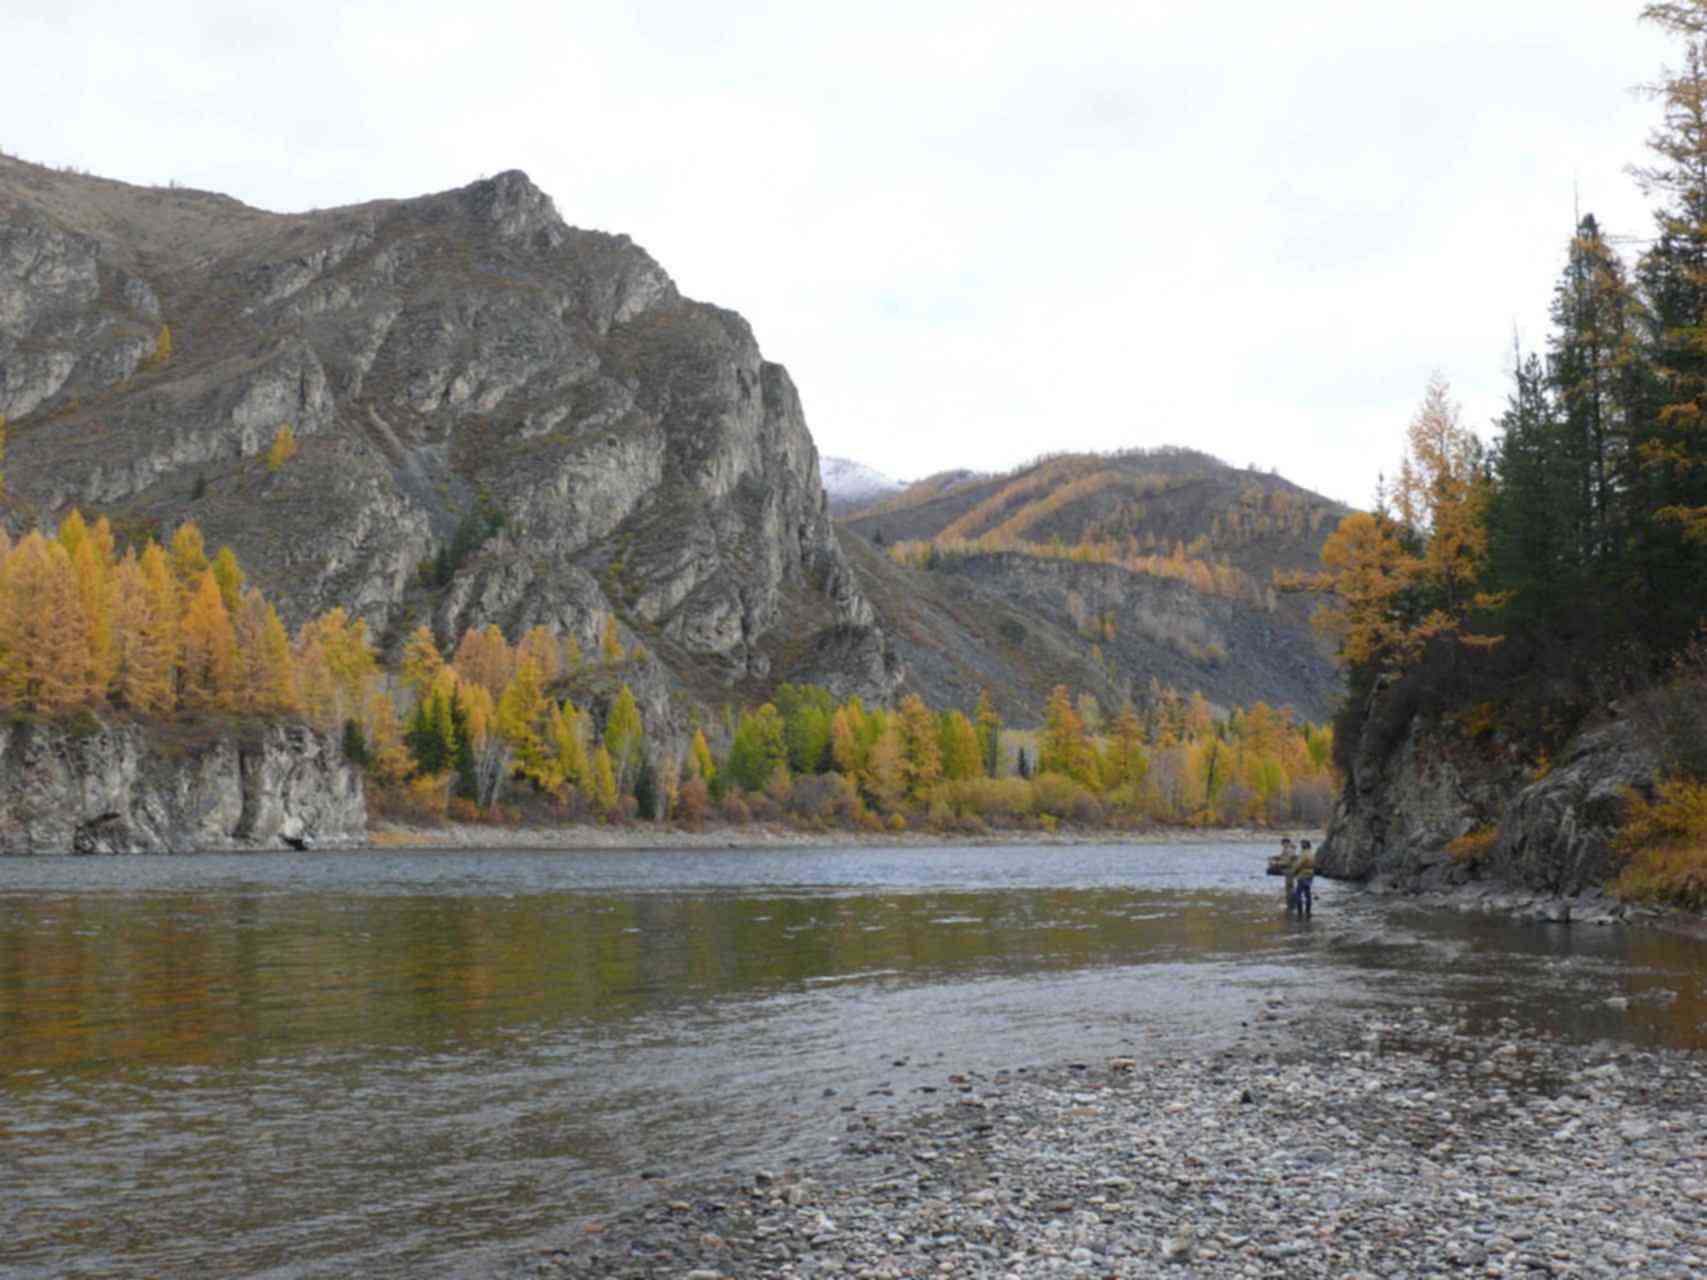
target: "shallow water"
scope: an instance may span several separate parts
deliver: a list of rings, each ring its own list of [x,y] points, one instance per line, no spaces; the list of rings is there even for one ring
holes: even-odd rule
[[[1657,932],[1529,926],[1392,911],[1322,882],[1314,921],[1288,921],[1256,845],[1048,848],[556,853],[387,853],[0,860],[0,1206],[0,1276],[467,1274],[562,1238],[582,1218],[652,1191],[647,1174],[681,1175],[810,1156],[831,1149],[851,1108],[882,1109],[920,1101],[951,1072],[1133,1054],[1154,1070],[1193,1051],[1235,1043],[1269,998],[1297,1005],[1450,1006],[1477,1027],[1707,1048],[1707,947]]]

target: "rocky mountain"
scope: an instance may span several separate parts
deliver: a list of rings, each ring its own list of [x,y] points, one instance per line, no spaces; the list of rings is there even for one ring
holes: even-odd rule
[[[684,298],[661,266],[626,237],[571,227],[526,176],[512,171],[445,193],[299,214],[266,213],[212,192],[134,186],[0,158],[0,412],[9,422],[2,518],[14,532],[77,508],[109,515],[122,537],[142,537],[193,516],[212,545],[228,544],[291,623],[337,605],[362,616],[389,647],[422,622],[450,644],[469,626],[554,627],[594,650],[608,618],[652,660],[627,674],[649,714],[763,697],[782,679],[809,680],[881,701],[912,688],[939,705],[970,706],[987,686],[1012,720],[1035,721],[1054,682],[1117,699],[1155,679],[1229,707],[1263,698],[1319,720],[1329,712],[1338,679],[1307,628],[1308,602],[1273,597],[1272,572],[1308,566],[1341,509],[1284,481],[1178,449],[1050,458],[1003,476],[950,471],[902,489],[847,460],[819,460],[787,370],[765,359],[748,325],[734,312]],[[910,540],[943,552],[900,564],[886,552]],[[837,532],[830,503],[866,495]]]
[[[1276,589],[1277,577],[1317,568],[1322,543],[1348,509],[1273,474],[1238,469],[1190,449],[1164,448],[1048,457],[1000,476],[957,470],[936,475],[840,519],[850,555],[856,538],[919,571],[908,600],[920,601],[934,593],[973,594],[982,604],[965,612],[1007,632],[1005,679],[1020,689],[1036,684],[1014,615],[1078,652],[1112,689],[1142,694],[1152,679],[1226,708],[1264,700],[1320,722],[1331,715],[1342,688],[1338,673],[1310,624],[1315,598]],[[879,560],[853,556],[867,595],[893,600],[873,579]],[[897,622],[887,624],[898,651],[904,651]]]
[[[468,627],[551,625],[593,648],[608,616],[653,655],[659,685],[708,699],[764,688],[778,677],[809,678],[881,698],[895,683],[874,614],[837,541],[800,400],[784,367],[765,360],[749,327],[736,313],[683,297],[662,267],[626,237],[571,227],[523,173],[509,172],[442,194],[298,214],[269,213],[210,192],[133,186],[0,158],[0,412],[8,420],[5,521],[15,530],[81,506],[134,535],[195,517],[212,546],[227,542],[291,622],[337,605],[357,613],[390,642],[424,620],[450,641]]]
[[[906,486],[871,468],[847,458],[825,456],[820,459],[820,474],[833,516],[855,511],[903,490]]]

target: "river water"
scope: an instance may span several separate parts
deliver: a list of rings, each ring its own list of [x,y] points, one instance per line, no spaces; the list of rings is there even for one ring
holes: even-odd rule
[[[1707,1048],[1707,945],[1657,931],[1530,926],[1398,910],[1321,881],[1314,920],[1288,920],[1257,845],[1179,845],[685,852],[428,852],[0,859],[0,1277],[483,1275],[573,1235],[580,1222],[682,1176],[810,1158],[832,1150],[853,1107],[866,1112],[923,1103],[950,1073],[1135,1055],[1149,1071],[1247,1036],[1268,1004],[1448,1009],[1483,1029]]]

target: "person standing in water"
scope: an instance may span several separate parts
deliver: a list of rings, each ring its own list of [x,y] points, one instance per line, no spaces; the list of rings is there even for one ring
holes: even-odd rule
[[[1282,837],[1281,856],[1284,869],[1284,899],[1287,911],[1291,912],[1296,904],[1295,875],[1296,863],[1292,838]]]
[[[1301,917],[1310,917],[1313,909],[1313,886],[1314,863],[1311,840],[1305,839],[1300,842],[1300,851],[1294,868],[1296,883],[1296,907]]]

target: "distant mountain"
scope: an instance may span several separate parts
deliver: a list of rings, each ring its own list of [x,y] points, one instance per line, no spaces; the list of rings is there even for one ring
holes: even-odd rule
[[[820,456],[820,474],[833,516],[850,513],[903,490],[907,486],[865,465],[846,458]]]
[[[1009,643],[987,646],[1001,661],[980,663],[979,679],[999,678],[1028,704],[1046,675],[1033,668],[1045,630],[1053,668],[1073,646],[1106,676],[1108,687],[1141,699],[1152,680],[1228,708],[1262,699],[1318,721],[1330,714],[1340,690],[1340,677],[1309,624],[1316,600],[1276,589],[1276,576],[1316,568],[1322,543],[1350,509],[1276,475],[1234,467],[1196,450],[1163,447],[1106,454],[1056,454],[998,476],[957,470],[928,478],[838,521],[864,593],[872,599],[911,681],[930,694],[929,673],[943,665],[925,657],[930,627],[908,625],[934,594],[971,631],[994,630]],[[853,537],[865,538],[897,568],[911,570],[907,589],[897,590],[878,560],[853,553]],[[1014,628],[1015,615],[1031,623],[1024,633]],[[970,653],[963,640],[944,645]]]

